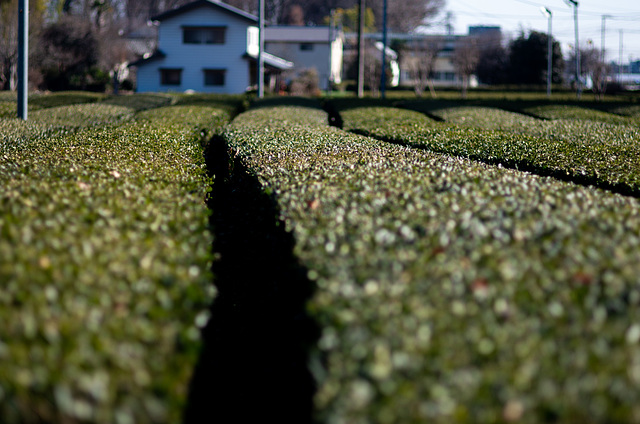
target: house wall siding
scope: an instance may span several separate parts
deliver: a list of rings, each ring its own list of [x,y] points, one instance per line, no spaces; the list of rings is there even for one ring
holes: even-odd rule
[[[320,88],[327,89],[328,85],[329,71],[330,50],[329,43],[306,43],[313,45],[313,50],[307,51],[300,49],[300,42],[293,42],[271,41],[265,43],[265,51],[295,63],[295,70],[299,72],[304,69],[314,68],[318,71]]]
[[[204,6],[161,21],[159,28],[158,41],[159,49],[167,56],[138,67],[138,92],[157,92],[193,90],[200,92],[223,93],[240,93],[245,91],[249,85],[249,62],[243,56],[247,49],[247,28],[253,23],[229,13],[208,6]],[[183,26],[226,26],[225,44],[183,44]],[[160,84],[160,68],[183,68],[181,85],[165,86]],[[205,86],[204,69],[226,69],[225,86]]]

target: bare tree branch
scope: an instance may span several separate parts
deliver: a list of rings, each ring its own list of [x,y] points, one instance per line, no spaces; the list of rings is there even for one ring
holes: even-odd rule
[[[475,71],[479,58],[478,40],[474,37],[468,36],[459,40],[455,49],[453,57],[453,63],[462,81],[462,97],[466,99],[470,77]]]

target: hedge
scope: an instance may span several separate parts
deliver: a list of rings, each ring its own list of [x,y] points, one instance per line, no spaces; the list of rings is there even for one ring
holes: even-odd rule
[[[121,95],[111,96],[103,100],[102,103],[106,104],[110,104],[118,106],[122,106],[133,109],[136,111],[146,110],[170,105],[175,102],[174,96],[162,93],[138,93],[130,95]]]
[[[640,420],[640,323],[637,250],[640,246],[640,203],[635,199],[500,167],[383,142],[326,127],[327,116],[315,109],[275,107],[252,110],[239,116],[222,132],[233,158],[257,178],[278,205],[280,219],[296,240],[294,252],[318,286],[308,307],[322,329],[317,355],[310,360],[319,385],[315,400],[318,421],[330,423],[495,422],[634,422]],[[371,116],[383,128],[411,128],[411,118],[398,125],[392,116]]]
[[[447,107],[430,112],[435,116],[449,123],[471,128],[486,130],[500,130],[525,134],[538,138],[557,140],[573,143],[610,143],[616,139],[624,138],[629,139],[637,136],[638,130],[632,119],[612,115],[597,111],[588,111],[583,115],[583,119],[578,119],[579,113],[575,114],[574,118],[536,118],[532,115],[525,115],[492,107],[472,106]],[[609,115],[613,119],[589,119],[594,114],[600,114]]]
[[[201,106],[168,107],[139,113],[134,119],[131,108],[98,103],[48,110],[26,123],[14,119],[0,121],[3,131],[0,146],[0,264],[0,321],[6,324],[0,328],[0,420],[4,423],[73,422],[110,423],[171,423],[180,421],[190,379],[200,348],[200,327],[205,326],[214,291],[210,269],[212,235],[208,232],[208,212],[204,201],[211,183],[205,168],[201,142],[206,134],[231,119],[227,111]],[[7,136],[7,129],[20,134],[18,138]],[[91,116],[91,127],[87,127],[86,117]]]
[[[567,105],[550,105],[521,107],[520,112],[505,111],[495,107],[471,105],[450,105],[435,110],[428,108],[432,113],[448,121],[470,125],[479,120],[480,126],[484,127],[489,124],[493,115],[499,115],[498,120],[494,125],[505,124],[513,125],[518,122],[527,126],[535,126],[541,124],[549,125],[552,123],[542,121],[570,120],[570,124],[582,123],[587,124],[594,122],[601,122],[607,124],[633,125],[634,121],[630,117],[582,107]],[[408,103],[409,109],[420,110],[420,102]],[[469,122],[465,122],[466,115],[469,114]],[[505,103],[505,107],[509,108],[509,103]]]
[[[561,178],[584,184],[592,184],[626,194],[640,195],[640,146],[637,142],[639,135],[637,127],[602,123],[562,120],[546,123],[539,121],[536,126],[531,118],[523,117],[515,121],[508,112],[479,108],[476,113],[470,114],[466,108],[453,120],[464,124],[458,125],[437,122],[415,111],[386,107],[344,109],[340,112],[345,129],[442,153],[460,156]],[[481,129],[484,124],[489,129]]]
[[[619,124],[628,124],[631,122],[627,117],[593,109],[570,105],[554,104],[524,108],[523,111],[545,119],[549,119],[553,120],[560,119],[585,120],[600,122]]]
[[[98,103],[89,103],[54,107],[38,110],[28,113],[28,120],[38,123],[68,128],[80,128],[93,126],[116,125],[133,119],[134,110],[121,106]]]
[[[610,109],[610,112],[613,113],[634,118],[637,120],[640,116],[640,105],[621,105],[623,106],[618,106]]]

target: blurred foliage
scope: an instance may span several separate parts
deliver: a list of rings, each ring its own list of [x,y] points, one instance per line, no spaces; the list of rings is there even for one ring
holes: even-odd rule
[[[499,143],[502,138],[527,146],[528,137],[434,122],[417,112],[387,108],[339,109],[346,128],[397,141],[393,144],[327,127],[328,116],[314,108],[277,106],[254,109],[239,116],[223,131],[233,157],[258,177],[265,191],[272,194],[287,228],[296,238],[294,251],[318,286],[309,308],[322,327],[318,357],[311,362],[319,384],[315,402],[319,422],[441,423],[546,422],[633,422],[639,416],[640,348],[638,265],[636,258],[640,242],[640,212],[638,200],[593,188],[472,161],[459,156],[484,157],[485,152],[510,151],[511,144]],[[537,162],[572,159],[556,150],[572,143],[566,142]],[[441,154],[410,145],[454,153]],[[535,139],[544,149],[551,143]],[[632,147],[638,140],[628,139],[625,144]],[[522,118],[523,125],[539,122]]]
[[[410,102],[403,105],[416,110],[425,110],[430,114],[443,118],[452,122],[437,122],[417,112],[387,107],[375,108],[356,108],[343,111],[344,128],[388,140],[416,146],[436,152],[469,158],[571,180],[577,183],[590,184],[624,193],[637,195],[640,191],[640,174],[628,170],[640,169],[638,145],[638,124],[634,119],[585,110],[585,116],[592,117],[597,114],[598,120],[579,120],[559,119],[551,121],[543,121],[497,109],[446,107],[440,110],[431,103]],[[601,122],[606,117],[608,122]]]
[[[79,93],[33,96],[29,122],[8,118],[16,97],[0,92],[0,318],[6,323],[0,331],[0,421],[7,424],[44,422],[155,423],[179,421],[199,347],[199,327],[205,325],[214,291],[209,273],[211,240],[204,203],[210,183],[201,150],[214,133],[222,134],[233,162],[257,177],[264,192],[274,200],[277,216],[295,239],[294,253],[318,287],[308,307],[323,331],[310,365],[319,384],[314,403],[318,422],[445,423],[635,422],[640,415],[640,299],[639,272],[640,224],[637,104],[620,97],[601,102],[572,102],[568,93],[555,94],[556,105],[539,93],[471,92],[466,102],[456,93],[441,93],[445,100],[412,102],[402,92],[384,99],[318,99],[277,97],[254,101],[250,110],[227,122],[250,104],[247,96],[162,94],[109,97]],[[332,121],[345,130],[327,126]]]
[[[0,119],[0,276],[0,319],[4,324],[0,330],[0,421],[5,424],[52,422],[79,423],[172,423],[180,421],[190,379],[200,350],[200,329],[208,322],[208,309],[215,293],[210,272],[212,234],[208,232],[208,212],[205,201],[211,183],[205,168],[202,146],[204,137],[230,120],[230,113],[214,106],[168,106],[134,113],[141,108],[158,106],[157,97],[128,97],[126,101],[56,106],[32,112],[30,120]],[[61,97],[42,98],[42,104],[58,103]]]

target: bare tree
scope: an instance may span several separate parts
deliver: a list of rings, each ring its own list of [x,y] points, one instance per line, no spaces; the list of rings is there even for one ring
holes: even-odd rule
[[[610,66],[605,63],[601,61],[597,61],[599,62],[592,68],[591,73],[593,88],[594,95],[596,100],[603,100],[606,92],[608,80],[607,79],[611,72]]]
[[[133,54],[128,48],[126,40],[123,37],[123,31],[118,29],[117,26],[112,26],[104,35],[100,40],[100,47],[99,66],[103,69],[109,72],[112,82],[113,90],[114,94],[118,94],[120,84],[129,76],[128,63],[135,58]]]
[[[0,90],[15,89],[17,82],[18,20],[18,0],[0,0]],[[41,27],[46,6],[45,0],[32,0],[29,6],[30,24],[29,35],[30,39],[37,39]],[[35,48],[37,43],[29,42],[30,50]]]
[[[442,47],[442,39],[436,37],[429,39],[417,39],[411,40],[409,45],[403,55],[403,64],[408,69],[415,93],[417,97],[422,97],[427,86],[432,97],[435,98],[436,94],[432,78],[434,73],[437,56]]]
[[[382,70],[380,58],[381,54],[375,47],[368,45],[365,50],[364,63],[364,78],[373,96],[377,96],[379,91]]]
[[[14,89],[15,85],[18,43],[17,36],[18,14],[17,10],[18,0],[12,0],[0,3],[0,89]]]
[[[305,25],[305,18],[304,9],[298,4],[292,4],[289,8],[286,18],[286,24],[291,25],[301,26]]]
[[[445,0],[387,0],[388,4],[388,11],[387,15],[388,27],[391,31],[407,33],[412,32],[426,20],[433,17],[439,13],[444,6]],[[376,22],[380,28],[383,21],[382,17],[383,11],[383,0],[369,0],[368,4],[374,10]]]
[[[453,56],[453,63],[456,70],[461,79],[462,89],[462,98],[466,98],[471,75],[475,72],[479,59],[479,50],[477,40],[475,37],[468,36],[458,40]]]
[[[610,69],[608,65],[602,61],[601,52],[595,48],[591,47],[587,49],[581,49],[580,53],[581,57],[581,75],[588,75],[591,79],[593,92],[596,100],[603,100],[607,86],[607,77],[610,73]]]
[[[272,24],[280,24],[287,23],[292,18],[290,15],[295,6],[302,2],[304,8],[300,7],[304,13],[304,9],[308,6],[309,1],[299,0],[265,0],[265,10],[266,20]],[[230,5],[253,14],[257,14],[257,0],[226,0],[225,2]],[[299,21],[300,15],[292,17],[295,21]],[[293,13],[298,13],[297,11]]]
[[[225,3],[249,13],[257,14],[257,10],[258,2],[257,0],[226,0]],[[266,5],[265,8],[266,10]]]
[[[303,70],[293,79],[289,88],[291,94],[298,96],[309,95],[316,96],[320,95],[319,82],[319,76],[315,67],[311,67]]]

